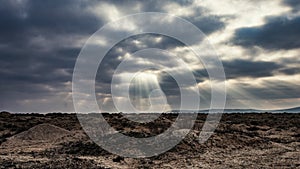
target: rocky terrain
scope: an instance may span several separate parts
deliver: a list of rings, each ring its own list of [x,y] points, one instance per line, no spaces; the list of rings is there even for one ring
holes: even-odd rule
[[[160,155],[148,158],[125,158],[109,153],[91,141],[82,129],[77,119],[76,114],[63,114],[59,113],[45,114],[12,114],[5,112],[0,112],[0,168],[300,168],[300,113],[243,113],[224,114],[220,123],[214,134],[208,141],[203,144],[198,143],[198,135],[206,118],[206,114],[199,114],[195,124],[193,128],[184,140],[174,148]],[[156,135],[165,131],[175,121],[177,114],[163,114],[156,120],[152,122],[143,124],[132,122],[128,120],[120,114],[103,114],[107,121],[117,130],[128,136],[137,137],[147,137]]]

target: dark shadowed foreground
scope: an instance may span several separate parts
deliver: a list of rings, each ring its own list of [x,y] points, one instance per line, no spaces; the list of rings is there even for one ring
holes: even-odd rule
[[[241,114],[224,114],[220,123],[214,134],[205,144],[198,144],[198,135],[206,118],[206,114],[198,114],[198,118],[194,127],[186,138],[182,141],[177,146],[165,153],[154,157],[138,159],[130,158],[124,158],[110,153],[93,143],[86,135],[82,129],[77,119],[75,114],[49,114],[45,115],[37,114],[11,114],[3,112],[0,115],[0,168],[194,168],[266,168],[295,168],[300,167],[300,113],[290,114],[253,113]],[[166,130],[176,118],[177,114],[163,114],[156,120],[152,122],[143,124],[135,123],[129,121],[120,114],[104,114],[106,120],[117,130],[128,136],[137,137],[148,137],[156,135]]]

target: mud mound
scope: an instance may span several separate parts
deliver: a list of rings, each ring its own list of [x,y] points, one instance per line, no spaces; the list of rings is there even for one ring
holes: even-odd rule
[[[15,135],[7,139],[7,141],[3,142],[0,147],[0,151],[2,147],[10,147],[10,149],[16,149],[24,151],[32,151],[34,150],[30,148],[45,149],[56,145],[54,143],[58,143],[64,140],[68,140],[68,137],[72,137],[72,132],[69,131],[64,129],[50,124],[44,123],[45,124],[40,124],[33,127],[25,131]]]
[[[45,140],[49,141],[53,141],[64,136],[66,136],[70,134],[71,132],[62,128],[49,124],[45,123],[44,124],[40,124],[31,128],[28,130],[13,136],[13,138],[23,140],[37,140],[41,141]]]

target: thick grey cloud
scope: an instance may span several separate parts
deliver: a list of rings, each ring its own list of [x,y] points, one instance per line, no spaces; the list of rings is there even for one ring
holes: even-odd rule
[[[210,34],[216,31],[218,31],[224,29],[225,25],[225,23],[221,21],[222,17],[218,16],[203,16],[205,17],[190,18],[189,21],[190,21],[199,28],[202,32],[206,34]]]
[[[289,6],[293,8],[293,12],[298,12],[300,8],[300,1],[294,0],[283,0],[283,4]]]
[[[261,84],[260,86],[250,85],[241,86],[241,88],[257,98],[258,99],[267,99],[265,100],[272,99],[280,99],[299,98],[300,93],[299,89],[300,88],[292,83],[279,80],[275,80],[271,81],[267,81]]]
[[[238,60],[228,61],[224,61],[223,64],[225,70],[226,76],[226,78],[230,79],[234,78],[247,77],[257,78],[258,77],[263,77],[272,76],[274,72],[274,71],[278,70],[282,66],[277,63],[272,62],[254,61],[242,60],[236,59]]]
[[[98,71],[97,77],[96,78],[97,82],[102,83],[111,83],[112,76],[114,72],[114,71],[121,62],[124,58],[122,58],[122,60],[119,60],[118,57],[124,57],[126,53],[131,54],[132,54],[140,50],[146,49],[149,48],[156,48],[164,50],[167,50],[176,47],[184,46],[184,44],[173,38],[162,35],[154,34],[141,34],[143,35],[139,35],[133,36],[123,40],[117,44],[108,52],[99,66]],[[131,72],[131,68],[140,67],[138,68],[143,69],[144,65],[141,63],[130,63],[129,62],[128,67],[126,70],[127,72]],[[155,39],[160,37],[160,41],[158,43]],[[156,58],[145,58],[149,60]],[[138,41],[139,42],[138,44],[134,43]],[[161,62],[163,58],[161,57]]]
[[[234,38],[232,39],[232,43],[246,47],[259,46],[270,50],[287,49],[285,50],[299,48],[300,44],[299,37],[300,39],[300,17],[297,17],[289,19],[288,17],[272,17],[266,19],[266,24],[260,27],[250,27],[237,29],[235,32]]]
[[[127,1],[129,0],[121,1],[123,0],[118,0],[116,1],[112,1],[109,3],[113,4],[119,8],[122,13],[127,14],[131,14],[127,12],[131,10],[136,6],[139,5],[140,9],[139,11],[133,11],[136,12],[165,12],[163,13],[170,12],[165,8],[171,4],[177,4],[178,6],[177,8],[173,7],[175,12],[176,11],[185,10],[193,11],[194,13],[193,15],[183,16],[178,16],[187,20],[195,25],[202,31],[207,35],[212,33],[216,31],[222,30],[225,26],[225,24],[222,20],[223,18],[227,18],[229,16],[225,16],[209,14],[209,10],[202,6],[193,7],[194,0],[167,0],[161,1],[145,0],[141,1],[135,0]]]
[[[112,77],[114,73],[118,66],[124,58],[121,60],[117,57],[124,57],[127,54],[132,54],[140,50],[151,48],[155,48],[165,50],[171,49],[177,47],[183,46],[185,45],[173,38],[162,35],[154,34],[143,34],[141,35],[136,35],[123,40],[117,44],[107,53],[99,66],[98,71],[96,77],[96,85],[98,86],[96,92],[99,93],[111,94],[111,88]],[[176,81],[173,80],[166,76],[159,81],[161,87],[167,96],[181,95],[177,92],[179,88],[175,89],[173,87],[177,86]],[[146,64],[133,62],[128,62],[125,71],[128,72],[136,72],[136,69],[143,70]],[[170,60],[166,60],[166,57],[154,56],[150,58],[145,57],[144,59],[148,61],[155,63],[155,61],[161,62],[165,62],[169,64]],[[111,95],[105,97],[111,100]],[[101,95],[96,96],[100,101]],[[156,41],[157,37],[161,40]],[[140,43],[134,43],[138,41]],[[130,90],[136,90],[134,88]],[[102,106],[105,107],[105,105]]]
[[[95,16],[85,10],[85,7],[89,4],[87,4],[82,1],[73,1],[69,0],[64,2],[55,0],[53,1],[33,1],[6,1],[1,3],[0,12],[0,20],[1,24],[0,28],[1,42],[7,44],[11,43],[14,45],[26,45],[31,39],[35,37],[42,36],[47,38],[51,38],[53,36],[64,36],[67,34],[73,35],[76,34],[90,34],[94,32],[98,29],[102,22]]]
[[[53,73],[60,69],[64,69],[69,72],[73,67],[80,48],[70,47],[64,47],[64,38],[68,38],[69,35],[87,35],[91,34],[98,29],[100,22],[96,17],[84,11],[84,4],[80,1],[57,1],[6,1],[1,3],[0,12],[0,60],[2,77],[11,82],[16,81],[26,83],[44,83],[48,84],[51,81],[58,82],[70,80],[70,77],[57,77],[60,73]],[[30,42],[42,37],[43,41],[35,43]]]
[[[227,61],[223,61],[223,65],[226,76],[226,79],[235,79],[248,77],[251,78],[256,78],[272,76],[278,71],[282,68],[282,72],[285,68],[285,66],[279,64],[274,62],[257,61],[253,61],[238,59],[234,59],[236,60]],[[199,82],[204,81],[202,80],[208,79],[208,74],[206,70],[204,69],[199,69],[194,72],[195,77],[197,77],[198,81]]]
[[[210,13],[205,7],[194,7],[192,0],[178,1],[169,0],[165,1],[125,1],[121,0],[113,1],[96,1],[68,0],[64,1],[56,0],[47,1],[29,0],[20,1],[15,0],[1,2],[0,9],[0,75],[1,79],[0,86],[1,97],[0,102],[0,109],[10,109],[14,111],[48,111],[61,110],[72,111],[70,93],[73,68],[81,48],[82,43],[105,23],[102,16],[97,15],[92,9],[98,5],[103,3],[111,5],[122,15],[138,12],[167,12],[166,7],[171,4],[177,4],[181,9],[187,8],[192,11],[192,15],[183,15],[182,17],[193,23],[207,35],[223,30],[227,25],[223,21],[225,16]],[[267,19],[265,25],[260,27],[244,28],[236,30],[235,37],[232,42],[245,47],[260,46],[271,50],[300,48],[299,18],[272,17]],[[121,61],[117,57],[148,48],[156,48],[170,50],[184,45],[176,40],[160,35],[148,34],[131,37],[120,42],[109,51],[98,69],[96,90],[100,96],[109,97],[111,79],[114,71]],[[299,74],[299,70],[295,65],[291,66],[273,62],[264,62],[236,59],[223,62],[227,78],[234,79],[245,77],[255,78],[272,76],[277,73],[288,75]],[[169,102],[178,103],[180,92],[175,80],[167,74],[162,73],[159,82],[166,95],[170,95]],[[194,74],[197,82],[200,83],[207,79],[207,70],[196,70]],[[284,0],[282,4],[292,7],[294,14],[299,8],[299,3],[291,0]],[[132,62],[131,68],[144,68],[142,63],[136,64]],[[278,88],[289,91],[295,90],[287,85],[286,88]],[[106,13],[110,11],[103,9]],[[157,42],[156,38],[161,38]],[[150,60],[155,58],[147,58]],[[169,60],[161,60],[167,62]]]
[[[274,62],[253,61],[237,59],[230,61],[223,61],[223,64],[227,79],[236,79],[248,77],[254,79],[263,77],[267,77],[274,76],[279,70],[282,72],[288,70],[284,66]],[[176,82],[173,77],[166,73],[162,73],[160,79],[160,84],[162,89],[169,98],[172,98],[173,103],[180,103],[180,90]],[[198,70],[194,70],[193,72],[195,79],[198,83],[204,82],[206,80],[210,80],[206,69],[200,69]],[[210,91],[200,91],[201,95],[205,95],[204,103],[209,103],[210,95]],[[244,89],[253,92],[258,98],[261,95],[255,91],[255,87]],[[295,89],[286,84],[285,88],[286,86],[290,90]],[[264,86],[258,89],[263,91]],[[265,84],[265,87],[268,88],[269,84]],[[274,86],[275,89],[279,86]],[[278,97],[278,93],[276,97]],[[286,97],[288,96],[283,96]]]
[[[1,80],[0,87],[0,91],[2,96],[0,102],[2,103],[0,109],[5,109],[10,108],[16,111],[29,111],[31,110],[22,109],[20,104],[25,100],[35,100],[48,99],[50,102],[54,96],[65,97],[69,91],[64,84],[72,80],[72,70],[79,52],[80,48],[76,47],[76,38],[70,39],[77,36],[80,37],[88,36],[97,30],[102,23],[97,17],[85,10],[87,3],[80,1],[33,1],[11,1],[1,2],[0,11],[0,62],[1,66],[0,71]],[[39,110],[44,109],[41,106]]]
[[[281,73],[288,75],[293,75],[300,74],[300,68],[298,67],[292,67],[290,68],[284,68],[279,71]]]

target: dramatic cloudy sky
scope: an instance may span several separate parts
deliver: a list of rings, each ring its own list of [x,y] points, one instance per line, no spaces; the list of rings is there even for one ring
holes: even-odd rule
[[[83,45],[89,37],[105,24],[126,15],[142,12],[163,12],[184,18],[194,24],[206,34],[207,38],[217,51],[223,63],[227,79],[227,108],[244,108],[273,109],[300,106],[300,1],[296,0],[231,0],[213,1],[209,0],[157,1],[148,0],[142,1],[129,1],[117,0],[113,1],[55,0],[9,0],[1,2],[0,9],[0,94],[0,110],[6,110],[14,112],[51,112],[55,111],[68,112],[74,112],[72,100],[72,73],[78,55]],[[192,54],[182,43],[169,37],[153,34],[147,34],[131,37],[120,42],[108,52],[98,71],[96,81],[96,87],[98,103],[103,111],[115,111],[111,97],[111,79],[115,69],[123,58],[130,58],[134,61],[132,67],[142,67],[146,63],[153,64],[155,59],[148,58],[141,63],[140,58],[131,56],[134,52],[148,48],[158,48],[170,51],[179,57],[188,58]],[[143,87],[149,89],[158,83],[166,95],[169,104],[168,108],[177,109],[179,93],[175,80],[165,73],[160,71],[158,82],[152,85],[154,79],[150,73],[141,74],[142,78],[147,78],[150,84]],[[199,66],[193,69],[202,98],[201,107],[207,109],[209,101],[210,82],[205,75],[206,71]],[[170,68],[179,64],[171,61],[168,63]],[[134,26],[128,23],[127,27]]]

